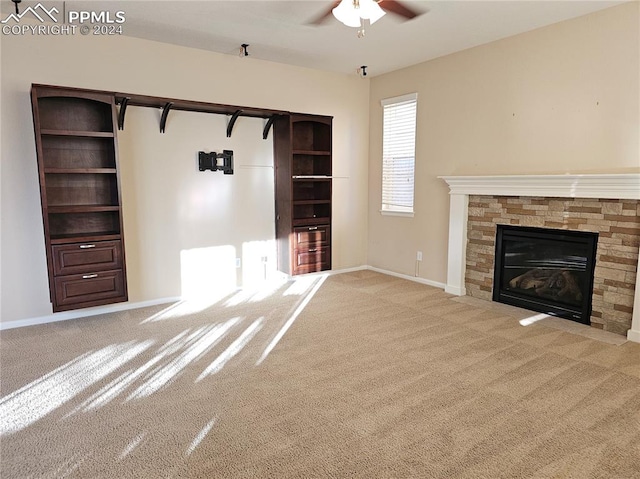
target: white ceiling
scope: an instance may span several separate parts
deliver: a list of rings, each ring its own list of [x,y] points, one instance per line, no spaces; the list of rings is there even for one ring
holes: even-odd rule
[[[332,16],[321,26],[307,24],[330,7],[333,0],[192,1],[188,0],[144,1],[66,1],[66,9],[107,9],[113,12],[121,9],[127,15],[123,31],[127,35],[223,53],[238,55],[241,43],[249,43],[249,57],[324,70],[354,74],[360,65],[367,65],[370,77],[431,59],[623,3],[619,1],[570,0],[498,1],[469,0],[426,1],[406,0],[406,4],[426,14],[406,22],[390,13],[368,28],[364,38],[357,38],[356,29],[343,26]],[[8,0],[2,0],[4,12],[7,4],[12,5]],[[23,1],[22,6],[35,2]]]

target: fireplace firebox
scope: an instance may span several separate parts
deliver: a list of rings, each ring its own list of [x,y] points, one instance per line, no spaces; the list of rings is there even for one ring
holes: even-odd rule
[[[493,300],[531,310],[569,319],[586,324],[590,323],[592,293],[598,233],[514,226],[497,224]]]

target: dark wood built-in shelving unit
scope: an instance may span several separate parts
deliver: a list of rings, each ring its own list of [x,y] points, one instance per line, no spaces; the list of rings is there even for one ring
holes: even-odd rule
[[[236,121],[241,117],[264,118],[263,140],[273,131],[275,174],[276,237],[278,245],[278,269],[292,275],[331,269],[332,165],[332,117],[293,113],[283,111],[132,94],[45,85],[32,85],[31,93],[50,293],[54,312],[126,301],[127,296],[120,178],[118,164],[117,130],[124,128],[126,111],[129,106],[161,108],[160,133],[164,133],[170,112],[176,110],[228,115],[227,136],[231,136]]]
[[[125,301],[127,297],[119,174],[118,169],[116,128],[117,120],[114,96],[108,93],[33,84],[31,92],[46,250],[49,274],[50,294],[54,312]]]
[[[276,234],[278,246],[278,266],[281,271],[294,275],[331,269],[332,163],[332,117],[298,114],[292,114],[289,116],[276,118],[274,122],[274,154],[276,182]]]

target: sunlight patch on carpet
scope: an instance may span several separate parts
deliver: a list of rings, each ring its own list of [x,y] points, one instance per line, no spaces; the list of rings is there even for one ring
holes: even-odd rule
[[[519,321],[520,325],[524,326],[528,326],[533,324],[544,319],[546,319],[552,317],[546,314],[537,314],[539,315],[534,315],[527,318],[522,319]]]
[[[255,321],[223,352],[200,374],[196,380],[197,383],[207,376],[218,372],[225,366],[227,362],[235,356],[246,346],[262,327],[264,317],[261,317]]]
[[[94,352],[86,353],[16,391],[0,399],[0,435],[17,432],[42,418],[64,404],[89,387],[102,379],[134,358],[153,345],[154,341],[148,340],[140,343],[132,341],[122,344],[111,345]]]
[[[287,281],[283,279],[275,279],[261,285],[259,288],[251,288],[243,289],[237,292],[223,304],[226,307],[233,307],[248,303],[256,303],[264,300],[274,295]]]
[[[117,461],[121,461],[131,454],[142,442],[147,434],[145,433],[141,433],[136,437],[127,445],[119,456]]]
[[[172,319],[176,319],[199,313],[212,307],[228,294],[228,291],[221,292],[211,291],[209,297],[187,299],[179,301],[143,320],[140,324],[156,322]]]
[[[191,329],[187,329],[172,338],[159,348],[155,356],[137,369],[131,369],[109,383],[91,396],[65,417],[68,417],[82,410],[86,412],[105,406],[121,394],[139,378],[161,361],[167,357],[177,353],[188,343],[189,339],[187,336]]]
[[[186,349],[169,363],[155,371],[148,380],[127,397],[127,401],[134,399],[140,399],[149,396],[163,388],[176,379],[191,363],[196,361],[208,352],[228,333],[230,329],[241,321],[241,318],[235,317],[222,324],[208,326],[200,328],[187,338]]]
[[[256,363],[256,366],[261,364],[275,347],[308,304],[320,288],[329,275],[325,274],[324,275],[312,277],[316,284],[307,295],[300,303],[291,316],[272,340]]]
[[[318,278],[315,276],[308,276],[297,278],[292,280],[291,284],[287,290],[283,294],[283,296],[297,295],[299,296],[304,294],[312,288],[316,282]]]
[[[216,417],[206,424],[202,430],[198,434],[194,439],[189,447],[186,452],[186,456],[189,456],[198,446],[206,436],[212,428],[216,421]]]

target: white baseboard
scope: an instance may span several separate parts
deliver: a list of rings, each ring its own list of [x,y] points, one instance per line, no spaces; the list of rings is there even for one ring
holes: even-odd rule
[[[335,270],[327,270],[316,272],[306,273],[294,276],[290,275],[285,275],[288,280],[292,280],[293,279],[302,277],[319,276],[331,276],[346,273],[366,270],[370,268],[367,265],[355,267]]]
[[[640,343],[640,331],[632,330],[628,330],[627,333],[627,338],[628,340],[633,342]]]
[[[365,269],[392,276],[419,283],[439,288],[444,290],[446,286],[444,283],[437,282],[419,277],[412,276],[394,272],[370,266],[367,266]]]
[[[54,313],[49,315],[5,322],[0,322],[0,331],[29,326],[38,325],[104,314],[181,301],[182,297],[169,297],[153,300],[138,302],[128,302],[64,312]],[[334,275],[366,270],[369,270],[439,288],[445,290],[445,284],[418,277],[414,277],[366,265],[361,266],[313,273],[309,273],[303,276],[322,275]]]
[[[68,320],[127,310],[135,309],[180,301],[181,297],[169,297],[160,299],[138,302],[131,302],[117,303],[110,305],[56,313],[49,315],[5,322],[0,322],[0,331],[22,327],[45,324],[55,322]]]
[[[368,266],[364,265],[362,266],[348,268],[336,270],[331,270],[330,273],[332,275],[336,274],[340,274],[354,272],[368,270],[369,268]]]

